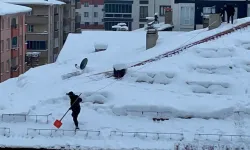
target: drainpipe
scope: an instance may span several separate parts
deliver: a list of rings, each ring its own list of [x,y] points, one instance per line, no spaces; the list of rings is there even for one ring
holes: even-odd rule
[[[155,0],[154,1],[154,15],[156,12],[155,13],[155,8],[156,4],[155,6]]]
[[[2,19],[1,21],[2,17],[1,15],[0,18],[0,84],[2,79],[1,73],[2,69],[1,66],[2,68],[1,64],[2,66],[1,59],[1,55],[2,57],[1,53],[2,49],[1,36],[1,31]]]
[[[196,0],[194,0],[194,30],[196,30]]]

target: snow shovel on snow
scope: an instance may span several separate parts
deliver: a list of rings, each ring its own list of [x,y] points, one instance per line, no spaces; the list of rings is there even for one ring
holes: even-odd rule
[[[70,109],[72,107],[70,107],[63,116],[60,120],[57,120],[54,122],[54,126],[59,129],[62,125],[62,120],[66,115]],[[77,98],[72,105],[73,106],[76,102],[82,93],[77,97]]]

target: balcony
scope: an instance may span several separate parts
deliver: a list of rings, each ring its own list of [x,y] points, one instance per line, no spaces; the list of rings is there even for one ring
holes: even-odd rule
[[[48,33],[44,32],[46,33],[37,33],[34,32],[30,33],[26,33],[26,41],[48,41]]]
[[[76,9],[81,9],[81,2],[76,2],[75,10]]]
[[[59,33],[60,32],[56,31],[54,33],[54,38],[58,38],[59,37]]]
[[[15,37],[19,36],[19,28],[18,30],[17,25],[11,25],[11,37]]]
[[[48,16],[26,16],[26,23],[29,24],[48,24]]]
[[[19,75],[19,69],[18,65],[14,65],[16,66],[12,66],[11,69],[11,77],[13,78],[14,77],[18,77]]]
[[[19,57],[18,56],[18,54],[19,48],[15,47],[17,46],[12,46],[11,53],[11,58]]]

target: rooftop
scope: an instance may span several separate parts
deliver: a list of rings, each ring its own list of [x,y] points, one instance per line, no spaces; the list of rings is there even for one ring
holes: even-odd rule
[[[28,4],[43,5],[61,5],[66,3],[56,0],[1,0],[1,1],[10,3],[15,4]]]
[[[6,3],[2,2],[0,2],[0,14],[1,16],[11,14],[19,13],[24,12],[28,12],[32,10],[31,8],[25,6],[21,6],[13,4]]]

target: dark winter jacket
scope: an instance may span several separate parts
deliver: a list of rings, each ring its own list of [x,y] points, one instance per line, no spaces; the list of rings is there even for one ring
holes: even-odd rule
[[[157,22],[158,22],[158,15],[155,15],[154,17],[154,21]]]
[[[221,8],[220,11],[220,16],[224,16],[225,9],[223,8]]]
[[[225,11],[226,11],[228,16],[230,16],[234,15],[235,11],[234,6],[232,5],[227,5],[226,9],[225,7]]]
[[[79,97],[78,99],[78,95],[72,94],[74,95],[69,95],[70,99],[71,99],[70,103],[71,105],[70,109],[73,111],[79,111],[81,107],[80,106],[81,101],[82,103],[82,99]]]

